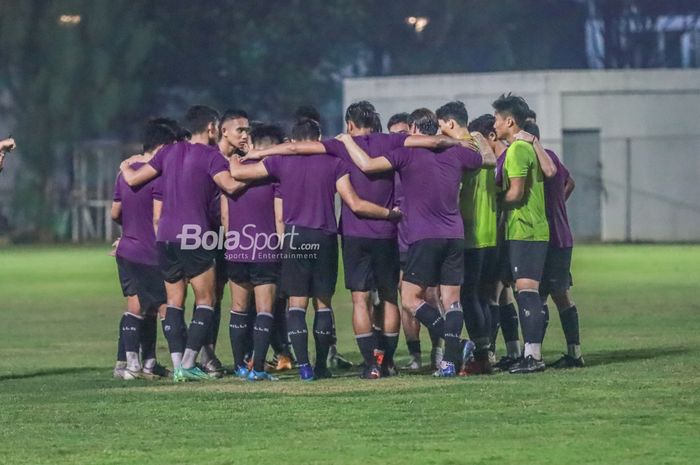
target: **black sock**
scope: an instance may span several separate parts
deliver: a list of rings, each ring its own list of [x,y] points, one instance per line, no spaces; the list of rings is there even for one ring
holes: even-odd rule
[[[517,341],[519,340],[518,327],[518,313],[513,303],[510,303],[500,306],[500,323],[503,336],[505,342]]]
[[[562,328],[566,339],[567,345],[580,345],[579,319],[576,306],[575,305],[565,310],[559,312]]]
[[[215,347],[217,342],[220,328],[221,316],[221,302],[219,301],[214,305],[213,316],[211,326],[211,330],[207,341],[207,345],[211,345]]]
[[[118,346],[116,358],[117,362],[126,362],[126,354],[122,332],[122,327],[124,323],[125,318],[125,314],[123,314],[119,322],[118,331]]]
[[[176,307],[172,307],[168,306],[166,310],[166,314],[165,318],[162,322],[163,331],[168,344],[170,354],[171,353],[184,353],[187,336],[187,331],[184,319],[184,311]]]
[[[377,347],[377,341],[376,334],[373,330],[372,332],[357,335],[355,336],[357,344],[364,361],[367,366],[369,366],[375,363],[374,355],[374,351]]]
[[[293,348],[298,364],[309,364],[308,345],[308,331],[305,318],[306,314],[306,310],[296,307],[290,307],[287,312],[287,322],[288,336]]]
[[[316,355],[315,368],[325,368],[327,364],[327,359],[330,347],[335,343],[335,330],[333,320],[333,313],[331,308],[319,308],[315,313],[313,330],[316,347]]]
[[[500,306],[496,304],[490,304],[489,307],[491,314],[491,330],[490,334],[491,344],[491,350],[495,352],[496,348],[496,342],[497,336],[500,326]]]
[[[444,326],[445,321],[441,315],[440,311],[426,302],[419,306],[415,312],[415,318],[425,326],[427,327],[434,345],[440,338],[444,338],[445,329]]]
[[[286,326],[286,299],[282,298],[279,298],[275,300],[273,312],[274,318],[270,344],[275,353],[283,353],[287,355],[288,347],[288,338]]]
[[[250,305],[246,314],[248,318],[247,321],[247,331],[248,331],[246,340],[247,346],[246,344],[245,352],[246,356],[251,356],[254,351],[254,330],[257,314],[256,306]]]
[[[186,348],[198,353],[209,338],[211,333],[211,328],[213,317],[213,308],[208,306],[203,306],[201,305],[196,307],[190,325],[187,338]]]
[[[234,361],[234,367],[237,368],[244,365],[245,361],[246,350],[249,344],[247,340],[248,336],[248,314],[235,311],[230,312],[229,334]]]
[[[389,364],[393,364],[394,358],[395,353],[398,345],[399,333],[383,333],[382,335],[384,354],[384,359],[385,363]]]
[[[420,340],[409,341],[407,340],[406,342],[408,351],[410,355],[416,354],[420,355],[421,353],[421,344]]]
[[[523,338],[525,343],[534,343],[541,344],[543,339],[545,316],[539,294],[534,291],[518,291],[516,298],[519,309],[520,321],[522,328]]]
[[[483,316],[484,312],[482,311],[481,306],[474,289],[467,289],[463,287],[460,300],[462,305],[464,322],[468,335],[471,340],[475,340],[483,335],[485,323]]]
[[[157,322],[157,314],[147,314],[142,321],[140,347],[142,360],[156,359]]]
[[[542,342],[546,334],[547,329],[549,324],[549,309],[547,303],[543,303],[543,307],[542,305],[544,316],[544,326],[542,332]]]
[[[460,339],[462,328],[464,324],[464,317],[460,302],[454,302],[445,314],[444,324],[445,354],[445,360],[453,363],[458,367],[461,362],[461,346]]]
[[[134,352],[138,354],[140,345],[142,319],[132,314],[127,312],[124,317],[121,329],[125,352]]]
[[[270,312],[261,312],[257,314],[254,326],[254,371],[264,371],[264,365],[270,341],[274,317]]]

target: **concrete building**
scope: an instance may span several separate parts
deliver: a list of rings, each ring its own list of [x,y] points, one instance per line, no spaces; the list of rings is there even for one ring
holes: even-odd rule
[[[491,103],[501,93],[509,91],[524,97],[537,113],[544,145],[560,154],[577,182],[577,188],[569,202],[569,214],[577,239],[612,241],[700,241],[700,70],[583,70],[469,74],[408,76],[348,79],[344,81],[344,105],[364,98],[374,103],[385,123],[392,114],[422,107],[435,109],[449,100],[463,100],[472,117],[492,112]]]

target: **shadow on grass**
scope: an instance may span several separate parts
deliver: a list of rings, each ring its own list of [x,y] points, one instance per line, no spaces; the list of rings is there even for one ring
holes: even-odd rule
[[[0,375],[0,381],[7,380],[13,380],[26,379],[47,376],[70,374],[75,374],[87,372],[104,370],[104,368],[98,367],[67,367],[65,368],[42,369],[31,372],[12,374],[14,373]]]
[[[635,349],[624,349],[592,352],[584,354],[587,366],[593,366],[632,362],[642,360],[647,360],[661,357],[677,355],[692,352],[692,348],[678,346],[676,347],[654,347]]]

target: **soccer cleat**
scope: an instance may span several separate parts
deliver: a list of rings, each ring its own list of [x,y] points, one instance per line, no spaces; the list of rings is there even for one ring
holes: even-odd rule
[[[353,368],[353,363],[346,359],[342,354],[338,353],[336,345],[330,347],[329,353],[327,359],[327,365],[332,367],[345,370]]]
[[[173,378],[174,382],[196,381],[209,379],[209,376],[203,371],[196,366],[188,369],[181,366],[173,371]]]
[[[503,356],[493,367],[495,371],[507,371],[521,360],[520,358],[514,358],[507,356]]]
[[[313,369],[309,363],[304,363],[306,364],[300,364],[299,367],[299,375],[301,380],[304,381],[312,381],[314,378],[314,374]]]
[[[124,368],[122,379],[127,380],[132,380],[139,379],[143,378],[141,370],[132,370],[128,368]]]
[[[278,378],[271,375],[264,371],[259,371],[251,370],[248,375],[247,378],[248,381],[278,381]]]
[[[314,367],[313,372],[313,379],[315,380],[328,379],[333,377],[332,372],[328,369],[330,368],[323,366],[325,367]]]
[[[381,371],[380,367],[376,364],[371,364],[373,365],[367,366],[363,369],[360,377],[363,379],[379,379],[381,376]]]
[[[567,354],[563,354],[563,356],[549,366],[556,369],[579,368],[584,368],[585,364],[583,357],[575,358]]]
[[[172,372],[166,367],[158,363],[156,363],[152,369],[148,369],[144,368],[143,372],[151,374],[156,377],[164,378],[168,378],[172,376]]]
[[[532,355],[528,355],[510,368],[509,373],[514,374],[526,374],[540,372],[545,370],[546,368],[545,364],[543,360],[536,360]]]
[[[237,378],[244,379],[246,379],[250,371],[247,367],[248,366],[239,366],[234,369],[234,371],[233,376]]]
[[[462,346],[462,360],[465,362],[473,358],[474,352],[476,347],[475,343],[470,340],[466,339],[460,341]]]
[[[433,374],[434,377],[456,377],[456,372],[455,367],[453,363],[444,360],[440,362],[440,366]]]
[[[489,362],[492,366],[496,364],[497,362],[496,355],[493,351],[489,350],[488,352],[488,356]]]
[[[222,364],[218,358],[213,358],[201,369],[212,379],[216,379],[223,378],[224,374],[224,370]]]
[[[431,369],[437,369],[439,368],[444,357],[444,353],[443,348],[439,346],[434,346],[431,351]]]
[[[411,354],[410,359],[408,363],[401,368],[404,370],[413,371],[420,370],[422,366],[422,362],[420,354]]]
[[[123,379],[124,375],[124,371],[126,370],[126,366],[125,362],[121,362],[121,363],[118,362],[115,366],[113,370],[113,378],[118,379]]]
[[[394,362],[388,362],[385,360],[381,367],[381,376],[384,377],[389,377],[396,376],[400,373]]]
[[[275,369],[278,371],[284,371],[291,370],[293,366],[292,358],[288,356],[283,354],[280,354],[277,358],[276,365]]]

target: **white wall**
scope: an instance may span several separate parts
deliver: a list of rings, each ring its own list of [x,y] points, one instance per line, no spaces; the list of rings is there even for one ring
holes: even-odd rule
[[[372,100],[385,123],[392,114],[421,107],[435,109],[447,101],[456,99],[464,101],[472,118],[492,111],[491,102],[502,93],[510,91],[524,97],[536,112],[544,144],[561,154],[563,130],[599,129],[601,137],[601,163],[603,186],[601,201],[602,240],[625,240],[627,232],[626,138],[631,138],[632,182],[630,239],[635,240],[698,241],[700,236],[700,152],[700,70],[583,70],[534,72],[439,75],[349,79],[344,82],[344,105],[363,99]]]

